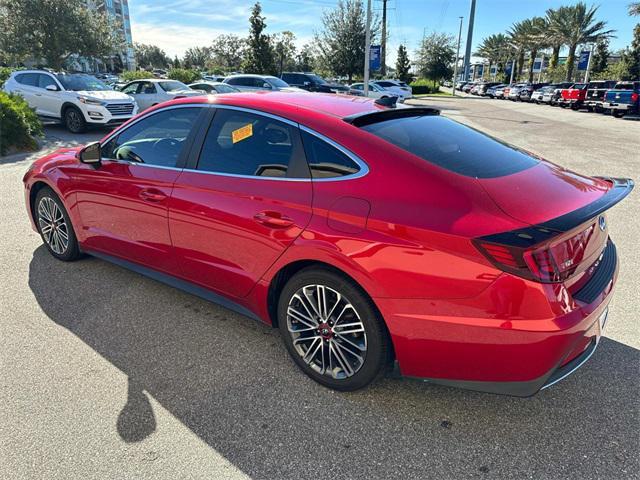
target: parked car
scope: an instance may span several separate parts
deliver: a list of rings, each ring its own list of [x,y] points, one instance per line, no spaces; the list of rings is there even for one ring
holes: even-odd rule
[[[561,96],[558,100],[558,105],[564,108],[569,107],[574,110],[580,109],[583,105],[586,95],[588,84],[584,83],[574,83],[571,87],[563,89],[561,92]]]
[[[525,83],[517,83],[519,84],[512,85],[509,89],[509,93],[505,97],[512,101],[517,101],[521,100],[520,95],[521,90],[527,86],[529,84]]]
[[[204,75],[201,77],[205,80],[213,82],[219,82],[219,83],[223,82],[223,81],[226,76],[208,75]]]
[[[82,133],[91,125],[103,126],[120,124],[127,121],[137,113],[138,109],[133,98],[125,93],[115,91],[93,76],[85,74],[77,74],[55,73],[43,70],[22,70],[12,72],[3,87],[4,91],[21,95],[41,118],[61,121],[71,133]]]
[[[404,102],[404,98],[399,95],[398,94],[385,89],[372,82],[369,83],[368,97],[373,98],[397,98],[400,103]],[[362,96],[364,96],[364,83],[355,83],[350,86],[350,89],[357,91],[362,93]]]
[[[412,98],[412,89],[410,86],[403,82],[395,80],[376,80],[371,82],[384,89],[388,91],[396,94],[404,100]]]
[[[200,90],[205,92],[208,94],[236,93],[241,91],[233,86],[220,82],[202,80],[188,85],[188,87],[194,90]]]
[[[584,106],[590,111],[594,111],[598,113],[602,112],[603,108],[604,97],[607,90],[614,88],[617,83],[617,81],[604,80],[606,81],[593,81],[589,82],[584,101]]]
[[[549,101],[545,102],[546,96],[542,98],[544,102],[549,104],[553,106],[557,106],[562,97],[562,90],[570,87],[574,84],[571,82],[562,82],[555,84],[555,88],[549,97]]]
[[[600,342],[618,273],[618,257],[607,227],[606,212],[633,190],[632,180],[591,177],[573,173],[438,114],[433,108],[386,108],[369,99],[301,93],[269,92],[185,98],[157,106],[100,140],[86,146],[59,150],[34,162],[24,177],[27,214],[52,257],[67,262],[87,253],[196,294],[280,329],[284,344],[297,366],[316,382],[337,390],[358,390],[378,378],[394,360],[404,376],[429,378],[431,382],[527,397],[558,382],[587,360]],[[48,262],[47,266],[64,276],[64,268]]]
[[[555,88],[555,85],[546,85],[533,91],[530,97],[530,101],[536,103],[536,104],[545,103],[545,94],[549,94],[548,99]]]
[[[507,99],[509,98],[510,90],[516,85],[514,84],[510,84],[503,88],[503,94],[500,96],[496,96],[496,98]]]
[[[301,89],[291,86],[280,78],[274,76],[250,74],[239,74],[229,76],[224,79],[223,83],[231,85],[242,91],[300,91]]]
[[[448,80],[446,80],[442,82],[443,87],[451,88],[453,85],[452,81]]]
[[[464,93],[469,93],[472,88],[476,86],[477,83],[475,82],[467,82],[461,89],[461,91]]]
[[[470,82],[464,81],[457,81],[455,84],[455,89],[461,91],[463,86]]]
[[[509,85],[503,85],[496,87],[493,91],[493,96],[490,98],[503,99],[504,99],[504,95],[505,89],[509,89]]]
[[[640,81],[626,81],[617,83],[613,89],[606,92],[604,97],[603,108],[611,111],[612,115],[616,117],[621,117],[628,113],[635,114],[640,114]]]
[[[154,78],[131,81],[122,88],[122,92],[129,95],[134,98],[140,111],[146,110],[148,108],[163,102],[174,99],[201,95],[201,92],[196,92],[183,83],[175,80],[159,79]]]
[[[313,92],[334,93],[339,93],[348,94],[350,90],[348,86],[337,83],[332,83],[328,82],[321,77],[312,73],[285,72],[281,75],[281,79],[292,87],[296,87]]]
[[[475,87],[476,89],[476,94],[480,96],[490,96],[491,96],[491,99],[493,94],[489,95],[489,90],[499,85],[502,85],[498,82],[488,82],[479,84]]]
[[[528,84],[524,86],[519,89],[519,100],[528,102],[532,100],[532,96],[535,91],[539,90],[539,89],[548,85],[548,83],[535,83],[533,84]]]
[[[152,72],[153,76],[157,78],[167,78],[167,76],[168,72],[166,70],[162,69],[153,69]]]

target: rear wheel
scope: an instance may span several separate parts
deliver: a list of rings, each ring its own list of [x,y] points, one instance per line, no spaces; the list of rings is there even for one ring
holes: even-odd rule
[[[80,252],[75,233],[69,217],[62,203],[56,194],[50,188],[44,187],[38,193],[35,201],[34,210],[34,217],[38,230],[45,245],[51,254],[56,258],[63,261],[72,261],[76,259],[80,256]]]
[[[612,115],[616,118],[622,118],[624,114],[625,113],[619,110],[612,109]]]
[[[351,391],[362,388],[382,374],[390,359],[390,342],[383,322],[371,301],[358,286],[349,279],[326,269],[311,267],[298,273],[287,282],[280,296],[278,307],[279,327],[286,347],[296,364],[311,378],[324,386],[341,391]]]

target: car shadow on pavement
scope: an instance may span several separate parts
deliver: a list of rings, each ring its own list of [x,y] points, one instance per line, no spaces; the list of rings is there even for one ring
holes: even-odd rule
[[[128,396],[122,399],[122,411],[112,424],[125,443],[143,441],[158,429],[149,397],[153,398],[215,450],[252,478],[422,478],[447,476],[457,478],[530,478],[627,478],[637,472],[638,406],[640,351],[604,337],[594,357],[572,376],[531,398],[524,399],[478,393],[437,386],[414,380],[387,378],[358,393],[338,393],[319,386],[298,371],[281,344],[277,330],[108,263],[89,257],[73,263],[58,262],[41,246],[34,251],[29,270],[29,285],[40,307],[53,322],[65,328],[129,377]],[[609,322],[616,322],[614,310]]]

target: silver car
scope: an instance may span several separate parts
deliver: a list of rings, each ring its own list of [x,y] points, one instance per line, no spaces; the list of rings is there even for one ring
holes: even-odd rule
[[[122,92],[131,96],[134,98],[140,111],[144,110],[160,103],[178,98],[202,95],[202,92],[195,91],[183,83],[176,80],[151,78],[151,79],[136,80],[128,83],[121,89]]]
[[[306,91],[296,87],[292,87],[281,79],[273,76],[250,74],[239,74],[229,76],[224,79],[223,83],[230,85],[242,91],[279,91],[302,92]]]

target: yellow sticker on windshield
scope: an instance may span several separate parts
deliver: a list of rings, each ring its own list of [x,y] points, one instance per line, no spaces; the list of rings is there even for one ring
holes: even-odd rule
[[[234,144],[252,136],[253,134],[252,128],[252,124],[250,123],[246,125],[233,131],[232,132],[232,140],[233,144]]]

